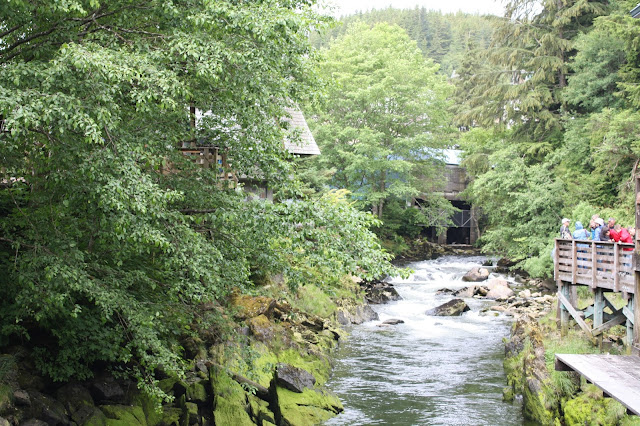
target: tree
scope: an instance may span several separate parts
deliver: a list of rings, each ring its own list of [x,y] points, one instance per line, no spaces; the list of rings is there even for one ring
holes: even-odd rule
[[[14,1],[0,9],[0,119],[0,183],[0,346],[21,339],[36,353],[37,366],[54,380],[90,377],[94,363],[115,365],[139,380],[140,387],[161,396],[154,374],[157,368],[179,375],[184,366],[181,338],[197,329],[203,303],[221,305],[231,290],[251,287],[255,274],[283,273],[291,288],[314,279],[331,286],[344,273],[380,275],[392,271],[368,226],[376,222],[336,196],[278,204],[245,201],[242,192],[221,186],[217,169],[200,169],[175,149],[185,141],[204,139],[232,152],[234,170],[240,174],[254,174],[257,166],[265,179],[286,189],[290,171],[282,146],[283,130],[277,124],[284,107],[309,98],[314,78],[307,32],[323,23],[306,0],[248,2],[184,0],[92,0]],[[189,105],[210,113],[200,127],[190,126]],[[323,269],[314,276],[308,268]]]
[[[312,121],[316,137],[323,153],[319,160],[321,167],[336,169],[331,186],[349,189],[358,200],[370,207],[378,217],[382,217],[385,201],[392,196],[402,200],[431,192],[437,183],[434,147],[444,146],[441,136],[448,123],[447,100],[451,90],[443,77],[437,75],[437,66],[424,58],[416,45],[400,27],[386,24],[378,24],[371,27],[362,23],[354,25],[324,53],[324,61],[320,68],[320,74],[329,84],[325,101],[316,110]],[[433,203],[439,208],[443,206],[432,196]]]
[[[562,131],[561,114],[566,109],[561,93],[567,85],[568,62],[575,53],[574,41],[577,36],[587,31],[592,25],[594,17],[605,12],[605,2],[573,0],[567,1],[546,0],[540,6],[538,1],[528,0],[513,0],[507,3],[505,18],[494,34],[492,46],[487,52],[487,57],[494,66],[494,71],[486,74],[477,82],[483,85],[469,99],[473,113],[468,118],[481,125],[492,126],[495,121],[516,128],[516,134],[534,144],[543,143],[537,150],[550,151],[546,143],[558,141],[558,132]],[[491,100],[484,108],[482,100]]]

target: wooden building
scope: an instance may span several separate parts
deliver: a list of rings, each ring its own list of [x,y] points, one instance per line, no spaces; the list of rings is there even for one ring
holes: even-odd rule
[[[230,153],[215,146],[197,145],[195,141],[183,143],[182,153],[197,164],[207,168],[215,166],[218,170],[220,179],[234,185],[240,183],[249,196],[264,199],[273,199],[273,191],[265,180],[256,175],[252,176],[244,175],[238,175],[234,172]],[[297,109],[285,108],[286,114],[281,120],[288,123],[289,135],[296,134],[297,138],[286,136],[283,141],[283,147],[293,156],[305,157],[320,155],[320,151],[310,130],[302,112]],[[194,111],[192,115],[196,116],[198,112]]]
[[[453,224],[446,229],[446,231],[438,235],[434,226],[426,229],[429,238],[433,241],[437,241],[440,244],[474,244],[479,237],[479,233],[477,217],[478,213],[460,194],[467,188],[469,181],[465,168],[460,165],[460,157],[461,151],[452,149],[442,150],[444,161],[444,187],[434,188],[434,192],[441,193],[452,205],[460,210],[454,214],[452,218]],[[419,205],[420,201],[419,198],[413,202]]]

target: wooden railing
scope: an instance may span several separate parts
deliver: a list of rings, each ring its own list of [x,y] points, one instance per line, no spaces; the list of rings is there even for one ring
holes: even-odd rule
[[[555,239],[555,279],[570,283],[589,286],[593,289],[600,288],[618,292],[634,293],[635,283],[633,263],[633,256],[634,244],[597,241]]]

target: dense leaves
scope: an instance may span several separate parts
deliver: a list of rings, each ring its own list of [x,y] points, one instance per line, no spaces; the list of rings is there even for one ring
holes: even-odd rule
[[[325,101],[314,109],[313,126],[323,154],[318,160],[318,168],[333,169],[334,173],[329,182],[331,186],[349,189],[362,205],[371,208],[381,219],[385,203],[389,199],[409,200],[413,197],[430,198],[434,210],[442,206],[441,198],[429,195],[438,182],[437,152],[433,148],[445,146],[442,137],[449,123],[447,98],[452,89],[437,72],[437,66],[423,57],[416,45],[400,27],[386,24],[378,24],[372,27],[363,23],[356,23],[325,52],[320,73],[329,84]]]
[[[249,201],[241,190],[221,184],[218,169],[201,169],[185,158],[178,149],[185,141],[212,144],[229,153],[236,175],[256,176],[283,190],[290,186],[290,167],[282,148],[283,129],[277,125],[284,109],[311,96],[314,55],[306,38],[311,28],[323,25],[307,1],[259,1],[253,2],[184,0],[11,2],[0,7],[0,117],[2,122],[0,137],[0,253],[0,344],[8,345],[20,340],[34,347],[40,369],[56,380],[88,377],[95,362],[105,362],[133,374],[148,391],[159,393],[153,373],[157,367],[179,374],[183,367],[180,337],[188,333],[202,303],[222,303],[231,289],[251,287],[254,276],[281,273],[292,288],[310,281],[322,286],[334,284],[346,272],[370,278],[392,271],[368,226],[376,223],[371,216],[354,210],[340,194],[280,203]],[[190,105],[205,113],[194,124],[189,114]]]

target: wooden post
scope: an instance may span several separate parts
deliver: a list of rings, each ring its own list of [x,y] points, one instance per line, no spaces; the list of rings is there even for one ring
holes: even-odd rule
[[[576,283],[577,265],[577,248],[576,241],[572,239],[572,283],[574,284]],[[572,302],[573,304],[573,299]]]
[[[566,336],[568,331],[568,325],[570,314],[567,308],[559,297],[558,303],[560,307],[561,325],[561,336]],[[565,282],[561,282],[561,286],[559,290],[566,300],[570,303],[569,298],[570,300],[570,295],[569,284]]]
[[[592,252],[591,250],[592,263],[591,268],[592,266],[592,278],[591,289],[594,290],[597,288],[597,259],[596,246],[595,242],[592,242]]]
[[[619,263],[620,261],[619,256],[619,252],[620,248],[617,242],[614,242],[613,246],[614,252],[614,265],[613,269],[614,279],[614,292],[619,292],[620,290],[619,285],[620,287],[619,280],[619,273],[620,267]]]
[[[628,318],[626,321],[626,338],[625,345],[627,349],[627,352],[630,352],[633,342],[634,326]],[[634,295],[629,295],[628,300],[627,307],[631,312],[635,312],[634,306],[635,302],[635,298]]]
[[[606,306],[604,294],[604,290],[601,288],[597,288],[595,291],[594,314],[593,325],[593,329],[601,326],[604,322],[604,309]],[[597,338],[599,346],[603,345],[602,344],[602,332]]]

